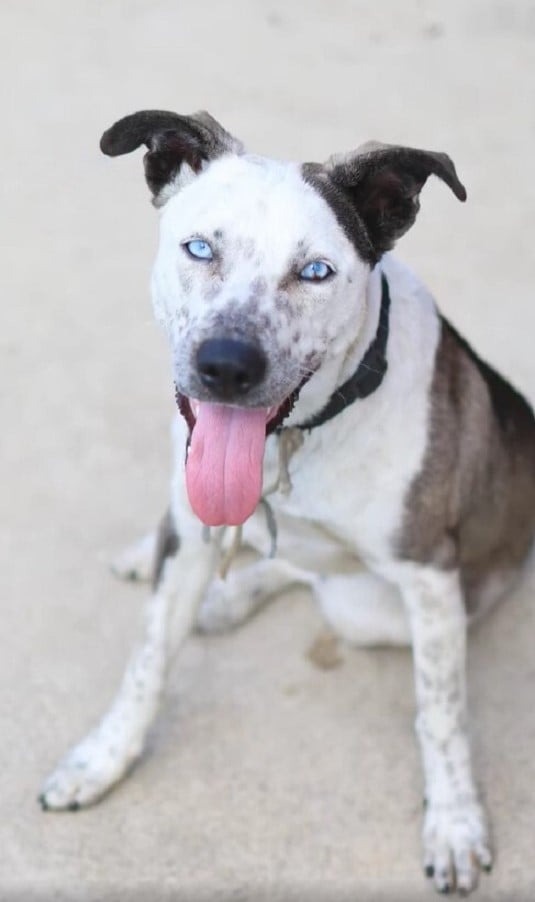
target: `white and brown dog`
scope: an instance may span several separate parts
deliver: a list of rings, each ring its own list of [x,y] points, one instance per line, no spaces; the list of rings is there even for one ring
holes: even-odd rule
[[[424,867],[439,891],[470,892],[491,861],[486,820],[474,783],[467,732],[465,653],[467,626],[513,587],[533,546],[535,531],[535,420],[527,402],[475,354],[438,311],[431,296],[415,276],[386,252],[415,221],[421,189],[431,173],[441,178],[461,201],[467,196],[450,159],[444,154],[371,143],[322,165],[279,162],[244,153],[242,146],[205,112],[188,117],[148,110],[121,119],[102,136],[101,149],[113,157],[146,145],[145,174],[157,207],[162,207],[160,241],[152,281],[154,310],[170,341],[179,409],[171,503],[157,540],[149,537],[121,559],[120,571],[143,576],[154,557],[154,576],[142,646],[130,663],[114,703],[99,725],[65,757],[45,784],[40,800],[46,809],[73,809],[93,803],[124,775],[141,750],[157,709],[170,652],[197,625],[214,630],[235,625],[293,582],[309,584],[331,626],[356,644],[413,643],[418,729],[425,775]],[[254,562],[232,568],[224,580],[217,571],[226,547],[219,528],[209,536],[200,523],[213,527],[244,525],[243,543],[259,551]],[[350,572],[335,569],[341,551],[353,560]],[[280,556],[268,555],[276,522]]]

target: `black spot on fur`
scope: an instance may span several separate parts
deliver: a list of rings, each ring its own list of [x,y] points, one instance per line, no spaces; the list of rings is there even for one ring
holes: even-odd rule
[[[250,289],[252,298],[259,299],[265,295],[267,291],[267,280],[259,275],[252,281]]]
[[[175,556],[179,549],[180,543],[171,512],[167,511],[161,522],[158,533],[157,542],[154,560],[152,584],[154,590],[158,587],[162,574],[165,562],[170,557]]]

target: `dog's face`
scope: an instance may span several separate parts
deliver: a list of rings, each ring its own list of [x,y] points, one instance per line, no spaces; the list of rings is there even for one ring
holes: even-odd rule
[[[327,359],[340,355],[359,328],[369,263],[361,258],[339,224],[333,211],[316,189],[306,182],[300,166],[253,157],[225,155],[195,177],[166,203],[161,219],[159,248],[153,272],[153,297],[156,315],[167,333],[172,348],[175,380],[179,392],[191,400],[224,402],[269,410],[273,422],[281,405]],[[221,381],[209,377],[226,354],[225,347],[244,371]]]
[[[342,360],[358,338],[364,315],[368,272],[415,219],[420,191],[430,173],[438,174],[462,200],[466,194],[447,155],[371,143],[345,157],[332,157],[325,165],[284,163],[244,154],[242,146],[205,112],[191,117],[149,110],[120,120],[102,137],[101,148],[110,155],[126,153],[146,143],[145,172],[156,206],[163,207],[159,247],[153,274],[153,300],[156,315],[169,337],[179,406],[191,429],[191,443],[186,464],[189,499],[200,518],[210,525],[243,522],[255,509],[261,490],[265,435],[282,422],[292,408],[301,388],[333,361]],[[318,411],[328,398],[318,396]]]

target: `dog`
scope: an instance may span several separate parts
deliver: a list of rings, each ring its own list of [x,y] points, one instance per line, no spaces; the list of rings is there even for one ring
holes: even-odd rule
[[[156,537],[148,536],[123,556],[117,568],[122,575],[153,576],[143,642],[127,669],[114,704],[96,728],[62,760],[45,784],[40,799],[44,809],[75,809],[94,803],[122,778],[140,754],[157,709],[169,656],[195,626],[214,631],[238,625],[268,600],[294,583],[309,586],[330,626],[356,645],[412,644],[417,707],[416,730],[422,754],[425,781],[422,865],[438,892],[470,892],[492,861],[486,816],[476,790],[469,747],[465,683],[466,626],[484,614],[516,584],[533,547],[535,532],[535,420],[528,402],[478,356],[441,314],[420,280],[389,252],[416,219],[421,189],[431,174],[441,179],[461,202],[467,195],[447,154],[371,142],[321,164],[280,162],[251,154],[206,112],[185,116],[163,111],[142,111],[121,119],[102,135],[101,150],[112,157],[148,147],[143,166],[155,207],[161,208],[160,239],[152,279],[153,310],[170,343],[179,414],[174,423],[175,461],[170,507]],[[253,563],[231,565],[238,544],[257,550]],[[352,564],[343,571],[335,564],[342,553]]]

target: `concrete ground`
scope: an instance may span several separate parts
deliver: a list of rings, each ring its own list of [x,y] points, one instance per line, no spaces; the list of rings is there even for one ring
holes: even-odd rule
[[[317,160],[371,137],[449,151],[470,194],[464,207],[440,184],[426,186],[419,220],[398,251],[421,272],[456,325],[530,397],[535,399],[534,110],[535,10],[530,0],[368,1],[350,0],[173,0],[3,0],[0,9],[0,62],[3,93],[1,278],[3,285],[1,343],[3,653],[0,660],[0,725],[3,749],[0,779],[0,900],[103,900],[418,900],[432,897],[419,870],[420,768],[412,730],[413,694],[409,653],[340,649],[341,664],[332,670],[319,670],[306,655],[321,626],[306,596],[293,592],[230,638],[189,640],[174,669],[165,706],[143,763],[103,804],[74,815],[44,815],[35,802],[39,785],[60,754],[89,728],[109,701],[136,633],[144,589],[114,582],[106,566],[111,554],[156,521],[166,502],[169,421],[173,408],[167,349],[151,319],[147,284],[157,225],[142,178],[140,154],[113,162],[98,154],[99,133],[118,117],[139,108],[158,107],[188,112],[205,106],[258,153]],[[469,665],[475,760],[491,815],[497,856],[494,874],[483,879],[478,898],[489,901],[535,899],[533,859],[535,756],[535,573],[471,640]]]

